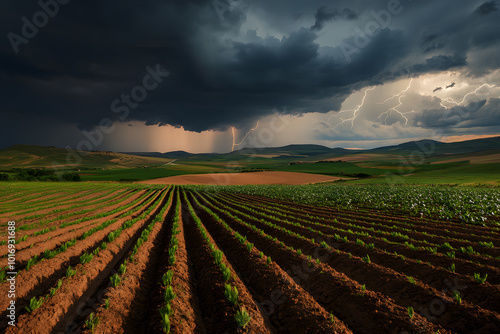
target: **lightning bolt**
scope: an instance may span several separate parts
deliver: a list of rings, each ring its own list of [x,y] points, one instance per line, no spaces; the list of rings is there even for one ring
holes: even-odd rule
[[[477,95],[479,90],[480,90],[484,87],[493,88],[499,88],[498,86],[490,84],[484,84],[472,91],[464,95],[462,99],[458,102],[453,99],[454,98],[449,97],[441,101],[440,103],[442,107],[446,108],[448,107],[443,104],[443,102],[447,102],[453,104],[457,106],[463,105],[468,97],[472,95]]]
[[[397,98],[398,103],[396,106],[392,107],[384,112],[377,117],[380,118],[385,114],[386,115],[384,121],[385,122],[390,115],[392,111],[398,113],[401,117],[405,119],[405,124],[406,126],[408,122],[408,118],[405,115],[409,113],[414,113],[414,109],[409,112],[401,112],[398,108],[402,106],[403,103],[402,100],[406,95],[407,91],[410,89],[413,79],[412,77],[406,89],[403,90],[397,94],[395,94],[392,96],[381,102],[377,103],[378,104],[384,104],[391,100]]]
[[[368,92],[373,90],[377,87],[372,87],[368,88],[364,91],[364,95],[362,99],[360,104],[358,105],[353,109],[342,110],[338,113],[329,117],[327,121],[328,123],[332,117],[336,117],[344,113],[351,112],[353,112],[353,116],[349,118],[345,118],[339,117],[341,121],[340,123],[335,126],[335,128],[342,124],[346,122],[351,122],[351,129],[353,126],[354,120],[356,119],[358,115],[360,110],[364,105]]]
[[[235,146],[237,146],[241,145],[246,138],[250,133],[258,128],[259,122],[258,120],[256,126],[248,131],[240,142],[238,143],[235,142],[236,135],[235,134],[235,128],[231,126],[233,139],[232,147],[232,151],[234,151]]]

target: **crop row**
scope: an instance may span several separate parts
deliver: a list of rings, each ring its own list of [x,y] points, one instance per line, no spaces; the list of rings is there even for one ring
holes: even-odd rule
[[[372,250],[376,248],[383,250],[391,249],[395,252],[402,254],[406,257],[418,259],[440,266],[452,268],[454,272],[456,263],[462,272],[471,275],[481,272],[487,273],[491,276],[498,277],[498,271],[495,267],[478,264],[469,260],[447,257],[437,253],[437,248],[426,247],[425,249],[420,249],[407,242],[404,243],[392,242],[383,237],[379,239],[371,236],[369,233],[343,229],[335,226],[318,222],[306,221],[302,220],[296,221],[289,221],[285,219],[276,217],[241,203],[230,203],[234,206],[237,206],[240,211],[244,209],[247,210],[246,216],[258,217],[262,217],[261,219],[274,222],[274,224],[297,227],[300,231],[307,231],[312,232],[317,235],[328,235],[340,242],[349,242],[348,237],[355,238],[358,243],[363,245],[366,244],[367,249]],[[465,253],[469,250],[465,248]],[[488,261],[487,258],[482,261]]]
[[[226,222],[234,222],[245,226],[261,239],[271,241],[299,255],[308,254],[308,259],[322,249],[330,254],[327,259],[338,258],[334,260],[329,260],[332,264],[331,268],[339,268],[349,277],[366,280],[361,289],[363,294],[369,288],[389,296],[402,305],[411,305],[413,319],[419,312],[412,309],[421,311],[436,298],[440,298],[451,304],[447,308],[447,312],[461,317],[471,324],[472,328],[478,328],[497,316],[495,312],[484,310],[478,310],[476,306],[462,300],[462,296],[458,290],[449,291],[451,297],[441,297],[442,293],[409,276],[407,277],[371,263],[369,256],[356,258],[338,250],[334,251],[329,244],[324,241],[318,242],[288,230],[274,226],[275,230],[267,228],[263,230],[247,222],[251,221],[251,217],[246,216],[233,209],[223,207],[220,203],[210,201],[216,204],[210,204],[212,208],[222,213],[227,217]],[[444,319],[437,319],[436,324],[452,330],[463,326]],[[295,249],[291,246],[287,246],[283,241],[285,239],[294,245],[302,245],[301,249]],[[352,271],[353,266],[358,267],[358,271]],[[387,280],[391,281],[391,286],[387,286]],[[406,295],[401,295],[400,291],[406,291]],[[284,239],[277,239],[276,235]],[[408,295],[415,296],[408,299]]]
[[[379,185],[357,186],[335,185],[311,185],[297,186],[275,185],[262,185],[256,186],[248,185],[246,186],[190,186],[191,189],[203,190],[213,192],[221,191],[264,196],[277,199],[318,206],[328,206],[352,210],[361,207],[386,210],[400,210],[414,216],[433,217],[443,220],[457,220],[471,224],[490,224],[496,226],[500,225],[497,217],[500,212],[500,190],[493,188],[454,187],[426,186],[413,187],[409,186],[391,186]]]
[[[31,296],[31,300],[38,300],[39,308],[47,302],[50,304],[46,308],[51,309],[55,305],[59,305],[51,324],[48,324],[49,328],[67,320],[67,309],[75,302],[75,298],[81,298],[84,292],[89,290],[91,287],[95,288],[95,281],[90,278],[101,274],[104,267],[122,257],[117,255],[123,252],[123,244],[132,242],[132,235],[142,232],[141,228],[154,209],[159,210],[160,205],[165,199],[165,190],[157,196],[152,204],[148,204],[142,213],[136,217],[126,220],[117,228],[107,232],[101,242],[94,238],[93,243],[99,242],[96,246],[92,246],[85,252],[78,257],[79,264],[72,268],[70,263],[65,272],[66,282],[63,286],[64,294],[58,294],[59,288],[53,293],[50,299],[46,299],[47,293],[50,295],[52,287],[47,291],[42,285],[46,286],[46,284],[40,284],[36,290],[34,295]],[[38,312],[35,314],[21,314],[19,321],[25,326],[29,326],[32,322],[30,319],[42,316],[44,312]],[[41,297],[37,297],[36,291],[45,291]],[[51,280],[57,279],[57,272],[54,273]],[[136,238],[141,238],[139,233]],[[101,256],[102,251],[106,253]],[[73,292],[68,294],[68,290]],[[95,260],[98,256],[99,260]]]

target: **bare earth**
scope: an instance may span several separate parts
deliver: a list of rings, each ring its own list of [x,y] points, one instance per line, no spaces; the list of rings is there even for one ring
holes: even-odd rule
[[[278,184],[295,185],[334,181],[342,178],[315,174],[288,172],[267,171],[263,172],[231,173],[201,174],[175,176],[143,181],[138,183],[153,184],[166,184],[183,185],[194,184],[217,185],[238,185],[261,184]]]

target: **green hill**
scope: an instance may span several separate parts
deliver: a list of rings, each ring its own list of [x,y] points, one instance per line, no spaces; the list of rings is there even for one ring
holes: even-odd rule
[[[95,151],[89,152],[83,151],[69,150],[60,148],[29,145],[13,145],[15,146],[0,150],[0,169],[44,167],[64,167],[84,169],[91,168],[143,167],[143,166],[162,165],[169,162],[169,159],[150,157],[146,157],[103,151]]]

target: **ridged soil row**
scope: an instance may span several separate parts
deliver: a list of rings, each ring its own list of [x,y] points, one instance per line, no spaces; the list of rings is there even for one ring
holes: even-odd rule
[[[32,257],[40,254],[47,249],[50,250],[59,246],[65,242],[74,238],[79,238],[91,226],[102,223],[117,217],[122,214],[144,203],[147,200],[147,196],[144,200],[131,207],[110,216],[99,218],[98,219],[85,221],[74,225],[70,225],[63,228],[58,228],[55,230],[35,237],[32,235],[25,241],[16,244],[16,260],[22,264]],[[123,202],[108,208],[109,211],[132,202],[140,196],[137,193],[136,196],[132,196]],[[0,249],[0,256],[5,256],[7,253],[7,246],[2,246]],[[3,257],[0,261],[0,267],[5,266],[7,259]],[[153,191],[148,197],[151,197],[154,193]]]
[[[367,289],[378,292],[392,299],[401,306],[411,306],[416,310],[427,310],[434,300],[440,300],[446,304],[446,315],[432,320],[436,324],[455,332],[468,331],[481,328],[488,324],[485,329],[500,328],[500,317],[498,313],[486,310],[465,300],[460,304],[455,303],[451,296],[451,290],[445,295],[441,292],[426,285],[421,282],[410,283],[407,277],[393,270],[371,263],[365,263],[361,258],[355,257],[351,258],[346,253],[338,251],[331,254],[326,262],[337,271],[343,273],[353,280],[366,285]],[[263,230],[286,244],[302,251],[306,255],[314,256],[320,245],[276,229],[265,226]],[[246,217],[239,218],[248,221]]]
[[[234,265],[241,273],[253,290],[260,295],[260,303],[271,313],[270,318],[278,332],[301,333],[347,332],[362,333],[377,333],[377,324],[386,320],[386,325],[382,325],[383,332],[390,333],[404,324],[409,328],[409,321],[391,313],[402,313],[402,309],[391,309],[389,313],[378,300],[380,296],[367,291],[365,298],[353,304],[352,301],[360,290],[360,286],[347,282],[347,277],[333,273],[332,270],[321,264],[283,248],[271,241],[255,244],[254,249],[249,253],[245,245],[238,241],[233,233],[237,232],[253,241],[252,235],[261,235],[250,228],[236,224],[226,217],[216,216],[222,213],[214,208],[212,213],[198,204],[197,199],[191,196],[190,200],[196,207],[206,227]],[[365,314],[369,307],[375,307],[381,311],[377,316]],[[259,255],[260,250],[272,259],[271,265],[267,266],[264,258]],[[296,270],[304,271],[302,277],[295,277]],[[278,292],[279,298],[268,297]],[[229,223],[229,229],[224,226],[224,222]]]
[[[125,256],[152,219],[160,210],[167,200],[165,189],[158,196],[162,198],[159,202],[145,218],[138,221],[130,227],[124,230],[114,241],[107,244],[107,248],[102,250],[89,262],[75,266],[77,274],[69,279],[64,278],[64,282],[58,292],[52,297],[45,301],[41,307],[31,313],[19,315],[16,329],[8,328],[6,333],[14,333],[18,332],[29,333],[61,333],[72,332],[79,327],[79,320],[89,314],[97,306],[97,302],[104,291],[101,287],[107,284],[116,266]],[[44,323],[43,328],[38,324]],[[62,272],[60,277],[65,276]]]
[[[478,241],[491,241],[495,244],[500,244],[500,236],[495,237],[473,236],[469,234],[463,234],[459,236],[446,233],[442,227],[427,228],[426,231],[419,231],[413,226],[409,226],[399,222],[373,221],[375,219],[363,219],[359,217],[356,219],[347,219],[336,216],[329,215],[322,211],[309,212],[297,209],[289,206],[266,203],[261,201],[253,201],[229,194],[219,194],[220,197],[230,200],[234,200],[259,206],[269,210],[288,215],[292,215],[301,220],[309,220],[313,217],[315,221],[327,224],[332,223],[336,223],[335,220],[348,228],[359,228],[361,231],[364,228],[373,228],[380,231],[387,232],[400,232],[419,242],[425,240],[432,243],[441,244],[448,241],[454,248],[472,246],[482,254],[488,254],[495,257],[500,256],[500,247],[489,248],[479,245]],[[401,239],[395,239],[390,235],[383,235],[386,239],[401,242]],[[349,223],[354,225],[357,227],[350,227]],[[427,223],[421,222],[421,226]]]
[[[161,249],[159,265],[157,275],[152,281],[156,283],[155,287],[150,291],[149,306],[145,309],[149,310],[149,315],[143,323],[147,324],[144,333],[153,334],[163,334],[161,327],[161,318],[158,310],[165,305],[164,299],[165,287],[158,283],[161,277],[170,270],[173,271],[173,277],[171,285],[177,296],[170,302],[173,312],[170,318],[171,327],[170,333],[174,334],[203,333],[207,333],[202,318],[199,299],[196,295],[194,275],[188,259],[184,226],[181,209],[179,208],[177,220],[179,226],[176,236],[178,240],[178,247],[175,255],[177,260],[173,266],[169,262],[169,248],[170,244]],[[163,242],[168,243],[171,239],[172,235],[172,231],[169,227]],[[167,217],[167,221],[174,221],[172,214],[176,211],[172,209],[172,213]]]
[[[325,206],[318,207],[274,199],[258,196],[238,194],[237,196],[244,197],[253,202],[272,203],[291,207],[300,212],[305,212],[313,214],[326,215],[339,219],[346,218],[375,222],[390,225],[397,224],[408,225],[406,223],[412,223],[414,228],[424,231],[429,227],[435,228],[439,228],[445,231],[456,232],[463,236],[472,235],[486,236],[496,238],[500,235],[500,231],[495,228],[467,224],[426,218],[418,218],[402,212],[394,214],[390,214],[386,211],[378,210],[369,210],[365,209],[359,210],[340,210]]]
[[[441,333],[449,333],[446,330],[429,322],[416,313],[412,321],[408,316],[406,308],[398,305],[382,294],[367,290],[363,291],[362,287],[359,283],[336,271],[326,264],[317,262],[314,258],[310,258],[282,245],[277,241],[272,241],[272,234],[266,239],[266,233],[257,231],[246,225],[233,220],[216,207],[209,207],[235,230],[251,239],[259,249],[270,255],[277,264],[292,275],[294,280],[325,309],[331,311],[355,333],[399,333],[403,331],[410,333],[432,333],[439,329]],[[324,260],[332,255],[318,247],[316,255]],[[220,227],[220,222],[212,221],[213,228]]]
[[[310,229],[329,235],[337,234],[341,237],[346,237],[350,239],[356,238],[366,243],[373,243],[375,248],[391,252],[396,252],[401,255],[426,262],[430,262],[433,266],[438,266],[449,269],[452,264],[456,264],[456,271],[473,277],[474,273],[488,274],[488,279],[491,284],[500,284],[500,269],[490,265],[479,264],[468,260],[455,258],[453,259],[445,256],[438,253],[434,254],[424,250],[412,250],[404,245],[388,243],[378,238],[372,236],[368,237],[360,235],[354,235],[351,233],[342,231],[338,228],[333,223],[327,226],[321,226],[311,222],[295,219],[288,222],[284,220],[271,217],[256,210],[252,214],[260,218],[264,218],[280,226],[288,228],[293,231],[299,233],[304,234],[311,231]],[[491,259],[482,259],[487,262]],[[301,225],[289,224],[289,222]],[[349,229],[340,228],[346,231]]]
[[[414,277],[435,290],[440,291],[446,290],[450,294],[452,289],[448,286],[467,286],[466,297],[470,302],[488,310],[498,312],[500,308],[497,297],[500,293],[499,287],[489,283],[481,284],[475,281],[473,277],[451,272],[440,267],[431,266],[423,262],[418,263],[414,260],[409,259],[386,252],[380,249],[367,249],[366,247],[353,242],[336,241],[335,237],[322,232],[318,232],[310,227],[306,229],[301,226],[284,223],[278,220],[266,217],[265,221],[277,225],[278,228],[285,228],[293,233],[297,233],[310,239],[316,239],[321,238],[329,241],[330,244],[334,243],[336,249],[360,258],[364,257],[368,254],[371,258],[371,262],[405,275]],[[252,223],[266,231],[274,231],[275,228],[263,223],[255,212],[249,211],[245,209],[246,203],[241,202],[240,204],[227,201],[218,202],[227,205],[233,209],[256,218]],[[337,257],[331,259],[333,267],[337,268],[336,261]],[[346,265],[341,260],[339,265]],[[457,269],[461,268],[457,265]],[[452,284],[449,282],[457,282]]]
[[[24,270],[20,271],[15,280],[22,283],[17,286],[16,293],[16,306],[22,312],[30,299],[43,294],[56,284],[59,278],[64,276],[68,265],[75,266],[80,262],[80,256],[87,251],[91,252],[100,245],[103,241],[107,240],[107,236],[110,232],[115,230],[124,223],[132,218],[130,216],[121,219],[103,229],[95,233],[83,240],[78,241],[75,246],[69,248],[55,257],[49,260],[42,260],[42,262],[35,265],[28,271]],[[136,217],[147,210],[152,204],[162,193],[157,193],[149,200],[143,204],[144,206],[139,212],[134,215]],[[0,288],[0,292],[6,295],[9,288],[7,283],[3,283]],[[8,299],[0,299],[0,309],[6,310]],[[2,316],[7,313],[3,311]]]
[[[160,222],[156,222],[150,232],[147,240],[139,247],[137,252],[133,257],[133,261],[129,259],[126,264],[126,271],[121,277],[121,284],[114,288],[108,284],[100,288],[106,290],[96,303],[101,306],[93,307],[95,314],[100,320],[96,331],[102,333],[132,333],[137,334],[146,332],[145,320],[149,312],[157,312],[151,304],[152,291],[158,283],[158,270],[161,252],[166,246],[171,223],[172,210],[175,206],[175,198],[174,191],[171,191],[168,197],[167,208]],[[103,304],[104,299],[108,299],[110,307],[106,309]],[[113,270],[118,273],[118,267],[124,262],[120,261]],[[83,333],[91,333],[87,328]],[[124,258],[130,258],[130,252]],[[80,321],[80,328],[82,329],[82,321]]]
[[[108,190],[96,192],[92,192],[83,196],[79,196],[68,201],[59,201],[56,203],[49,201],[46,206],[38,208],[34,212],[34,209],[29,209],[11,213],[11,217],[17,221],[21,221],[23,226],[39,219],[39,215],[43,215],[43,219],[50,219],[61,215],[70,213],[74,211],[78,211],[83,210],[91,206],[95,206],[96,203],[101,203],[103,204],[112,200],[113,198],[123,194],[128,190],[119,189],[115,190]],[[69,208],[75,204],[79,206],[71,208]]]
[[[108,211],[110,206],[115,206],[120,204],[119,199],[113,198],[115,199],[110,199],[103,203],[95,203],[91,205],[86,205],[83,209],[82,207],[56,213],[50,216],[44,216],[42,220],[38,217],[25,221],[21,220],[21,229],[18,233],[18,239],[25,235],[29,235],[46,228],[50,228],[56,226],[79,219]]]
[[[197,227],[189,209],[182,197],[182,220],[184,224],[188,264],[191,264],[194,281],[195,293],[198,298],[200,305],[201,314],[206,333],[230,334],[235,333],[273,333],[266,323],[265,316],[256,304],[252,295],[241,279],[239,274],[235,274],[233,265],[224,254],[222,260],[233,273],[231,284],[238,289],[238,306],[246,309],[251,316],[251,320],[244,330],[238,327],[235,319],[236,309],[228,300],[225,295],[225,284],[221,270],[214,261],[210,247],[202,236],[201,230]],[[217,251],[220,247],[207,231],[208,238]]]
[[[95,193],[90,190],[84,192],[62,197],[51,201],[42,201],[39,203],[28,206],[24,203],[22,205],[23,209],[16,208],[8,212],[3,214],[4,217],[12,220],[20,221],[20,226],[31,223],[32,219],[24,219],[24,217],[28,217],[33,215],[39,212],[44,212],[54,209],[53,205],[56,204],[59,206],[66,206],[68,202],[73,203],[80,198],[88,199],[95,196]]]
[[[38,207],[43,207],[47,206],[47,202],[54,203],[62,203],[66,200],[71,200],[78,197],[82,196],[86,196],[92,193],[92,190],[84,190],[82,191],[69,193],[63,192],[63,193],[56,191],[54,196],[47,196],[42,194],[38,194],[34,195],[30,194],[25,198],[20,199],[14,203],[10,203],[4,207],[0,209],[0,218],[6,218],[12,216],[12,213],[28,210],[27,206],[29,203],[29,208]]]

